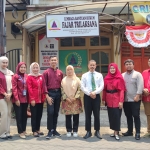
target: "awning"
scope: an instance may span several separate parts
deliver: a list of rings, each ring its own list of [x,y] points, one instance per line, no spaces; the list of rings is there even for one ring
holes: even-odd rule
[[[19,24],[16,24],[28,30],[28,32],[32,32],[37,30],[43,27],[45,27],[45,15],[50,14],[65,14],[84,13],[99,13],[100,20],[105,18],[106,15],[111,17],[117,20],[118,20],[118,24],[125,24],[131,14],[129,7],[129,4],[132,3],[137,3],[142,1],[140,0],[133,0],[129,1],[123,0],[117,0],[119,1],[114,1],[96,2],[86,3],[77,5],[73,5],[69,6],[60,7],[46,11],[45,11],[30,18],[23,21]],[[118,17],[115,18],[115,15],[124,15],[122,14],[127,15],[126,20],[123,20]]]

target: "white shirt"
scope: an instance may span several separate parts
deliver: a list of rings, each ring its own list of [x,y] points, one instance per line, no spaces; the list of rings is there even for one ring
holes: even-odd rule
[[[89,71],[89,72],[83,74],[81,80],[81,89],[85,94],[89,96],[92,91],[92,85],[91,81],[92,77],[92,72]],[[94,92],[97,94],[101,94],[99,93],[103,90],[104,86],[104,83],[102,74],[95,71],[94,70],[93,74],[95,82],[96,88],[96,90]]]

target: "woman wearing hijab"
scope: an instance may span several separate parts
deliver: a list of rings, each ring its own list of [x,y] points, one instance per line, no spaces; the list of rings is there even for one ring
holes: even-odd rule
[[[79,136],[78,135],[77,131],[78,133],[79,118],[79,114],[83,111],[82,109],[82,105],[80,97],[80,79],[77,77],[76,77],[73,66],[69,65],[66,68],[66,77],[64,77],[61,83],[62,89],[61,87],[62,95],[62,102],[61,111],[66,117],[66,121],[67,137],[71,137],[72,131],[73,129],[73,136],[75,137]],[[73,127],[72,125],[72,121],[71,119],[73,115]]]
[[[20,138],[26,139],[24,138],[26,138],[25,134],[26,134],[27,115],[28,100],[27,97],[27,85],[26,87],[27,74],[25,74],[26,70],[26,64],[24,62],[20,62],[17,66],[16,69],[16,74],[13,76],[12,83],[13,100],[12,100],[16,116],[17,127]]]
[[[10,134],[10,127],[11,115],[12,101],[11,103],[12,89],[12,82],[11,82],[12,80],[13,72],[7,69],[8,65],[8,58],[4,56],[0,57],[0,111],[1,115],[0,132],[0,137],[1,139],[5,139],[12,138],[12,136]]]
[[[103,98],[103,104],[107,105],[108,114],[110,126],[110,129],[114,130],[114,134],[111,135],[111,137],[115,137],[116,140],[119,140],[120,122],[123,104],[124,100],[125,84],[122,76],[118,68],[117,64],[113,63],[111,63],[108,68],[108,73],[104,79],[104,83]]]
[[[40,132],[40,126],[43,110],[43,105],[46,98],[47,91],[43,76],[39,73],[40,69],[39,64],[35,62],[30,65],[30,74],[28,75],[27,82],[28,91],[29,95],[29,99],[31,114],[31,121],[33,136],[35,137],[39,137],[40,135],[44,135],[43,132]]]

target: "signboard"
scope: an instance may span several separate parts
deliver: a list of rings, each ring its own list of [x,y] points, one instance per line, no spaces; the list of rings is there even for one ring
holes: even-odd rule
[[[99,36],[99,15],[97,14],[71,14],[69,15],[46,15],[46,25],[47,37],[71,37],[88,36]]]
[[[49,60],[50,56],[56,56],[58,59],[58,51],[59,53],[58,46],[58,40],[55,38],[46,38],[46,35],[39,35],[39,61],[40,69],[41,73],[45,70],[50,67]]]
[[[137,22],[142,23],[140,24],[147,23],[145,24],[150,24],[150,2],[142,2],[138,3],[130,3],[130,7],[134,17],[134,21]]]
[[[71,65],[74,67],[76,75],[80,77],[81,77],[83,73],[87,72],[87,67],[88,63],[87,56],[88,58],[87,54],[87,50],[60,50],[59,52],[60,56],[59,54],[59,59],[60,65],[59,63],[60,69],[64,72],[62,73],[66,74],[66,66]]]

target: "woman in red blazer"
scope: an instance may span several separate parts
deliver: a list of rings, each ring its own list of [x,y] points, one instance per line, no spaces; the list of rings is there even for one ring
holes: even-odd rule
[[[12,100],[16,116],[17,127],[20,138],[26,139],[24,138],[26,138],[25,134],[26,134],[27,115],[28,100],[27,95],[27,87],[26,82],[27,78],[27,74],[25,74],[26,70],[26,64],[24,62],[20,62],[17,66],[16,69],[16,74],[13,76],[12,83],[13,100]]]
[[[111,135],[111,137],[115,137],[116,140],[119,140],[120,122],[121,115],[123,103],[124,101],[124,99],[125,83],[121,74],[118,68],[117,64],[113,63],[111,63],[108,68],[108,73],[104,79],[104,85],[103,96],[102,101],[103,99],[103,104],[106,104],[107,106],[109,121],[110,125],[110,129],[114,130],[114,134]]]
[[[30,65],[30,74],[28,76],[27,83],[29,96],[29,100],[31,113],[31,121],[33,136],[35,137],[39,137],[39,135],[45,135],[41,132],[40,131],[40,126],[43,110],[43,104],[46,98],[47,91],[45,83],[43,76],[39,73],[40,69],[39,64],[35,62]]]

